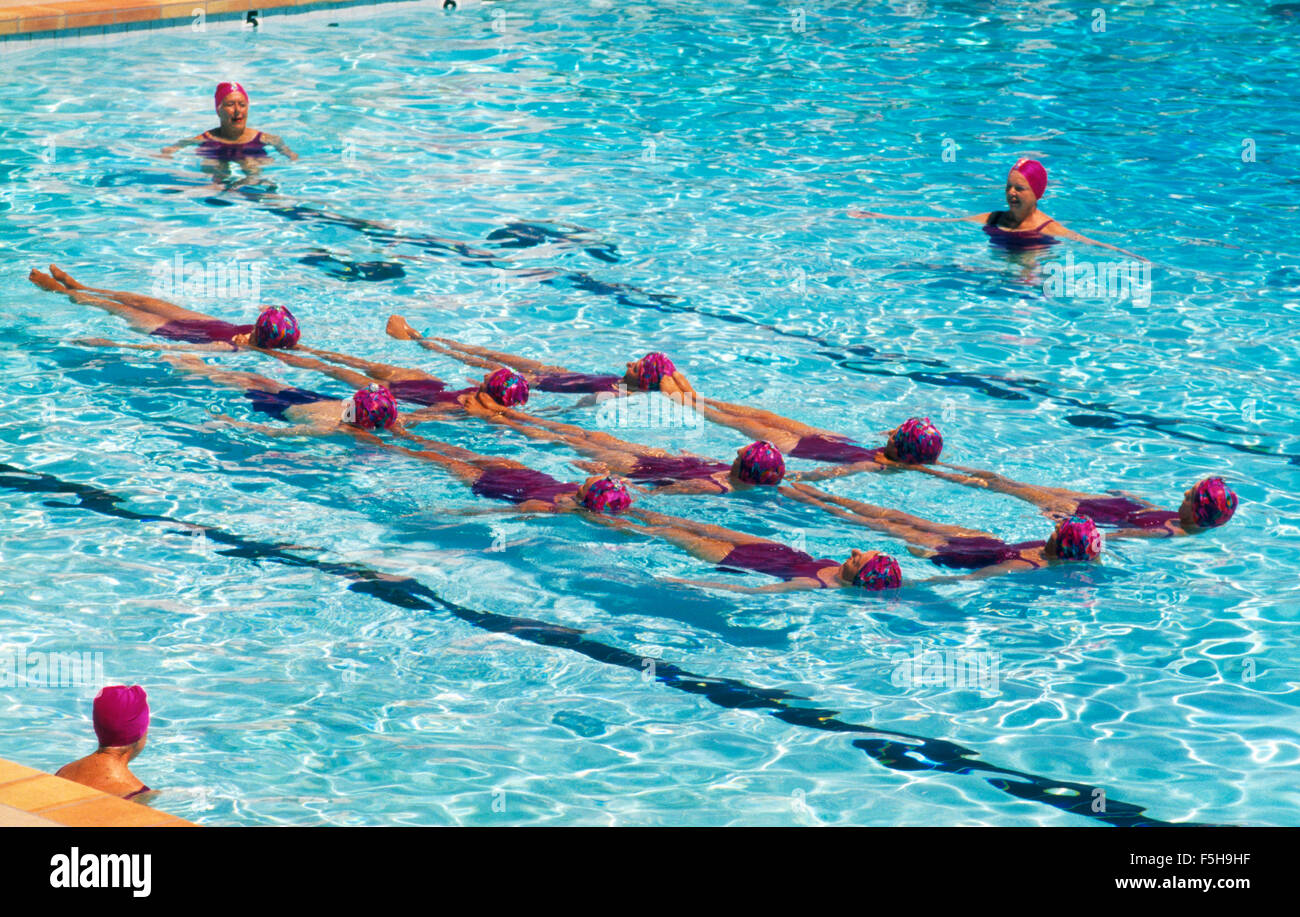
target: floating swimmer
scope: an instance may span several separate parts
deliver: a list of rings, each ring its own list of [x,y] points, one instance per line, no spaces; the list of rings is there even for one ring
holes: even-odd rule
[[[1115,529],[1111,537],[1142,538],[1192,535],[1224,524],[1232,518],[1238,506],[1238,496],[1219,476],[1203,479],[1184,492],[1183,499],[1177,511],[1169,511],[1145,500],[1120,493],[1100,495],[1021,483],[996,473],[944,464],[960,473],[945,479],[1013,496],[1036,505],[1049,517],[1058,518],[1075,514],[1087,515],[1097,523]]]
[[[294,315],[285,307],[263,305],[254,323],[236,325],[164,300],[132,293],[84,286],[54,265],[49,265],[50,276],[33,269],[28,276],[32,283],[48,291],[68,295],[74,302],[103,308],[122,317],[144,333],[204,349],[234,350],[242,346],[269,350],[294,348],[300,339],[300,328]]]
[[[992,244],[1014,249],[1039,248],[1055,244],[1060,237],[1111,249],[1141,260],[1146,260],[1119,247],[1091,239],[1068,228],[1039,210],[1037,205],[1045,193],[1047,182],[1047,172],[1040,162],[1030,159],[1021,159],[1009,170],[1005,190],[1008,209],[959,217],[899,216],[868,211],[850,210],[847,215],[857,218],[945,222],[967,221],[981,223]]]
[[[59,769],[56,776],[129,800],[152,791],[129,770],[129,763],[145,748],[150,718],[146,691],[140,686],[118,686],[105,686],[93,700],[93,727],[99,744],[96,751]]]
[[[587,393],[618,392],[620,384],[634,391],[662,391],[668,394],[695,393],[689,382],[666,354],[655,352],[627,364],[624,375],[582,373],[546,364],[515,355],[466,344],[442,337],[429,338],[412,328],[402,315],[392,315],[387,321],[386,332],[395,339],[415,341],[425,348],[454,358],[469,365],[489,367],[505,365],[522,374],[531,387],[539,391],[562,393]]]
[[[906,513],[823,492],[804,484],[791,486],[801,500],[822,508],[839,517],[908,542],[911,553],[928,559],[937,566],[978,571],[983,575],[1038,568],[1055,561],[1096,560],[1103,550],[1104,541],[1093,520],[1081,515],[1072,515],[1060,520],[1047,540],[1009,544],[986,532],[932,521]]]
[[[299,158],[279,136],[252,129],[247,123],[250,101],[247,91],[238,82],[221,82],[214,91],[214,104],[220,123],[218,127],[164,148],[162,154],[169,156],[181,149],[196,146],[198,155],[202,158],[220,163],[259,163],[269,161],[268,145],[293,162]]]
[[[855,587],[871,590],[893,589],[901,586],[901,574],[897,562],[890,556],[878,551],[853,550],[847,560],[819,559],[783,544],[721,527],[642,510],[630,510],[626,515],[642,520],[640,525],[625,518],[603,521],[613,527],[636,531],[669,541],[696,557],[716,564],[721,568],[762,573],[780,578],[785,582],[761,587],[742,587],[731,584],[697,584],[750,592],[779,592],[810,589]]]

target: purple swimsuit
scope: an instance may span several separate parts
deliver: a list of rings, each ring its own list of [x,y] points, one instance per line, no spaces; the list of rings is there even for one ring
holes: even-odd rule
[[[407,401],[424,405],[432,405],[445,402],[449,393],[444,392],[446,385],[443,381],[433,378],[426,379],[410,379],[387,382],[387,387],[396,400]],[[454,401],[454,395],[460,393],[452,393]]]
[[[1125,497],[1111,497],[1084,500],[1079,502],[1075,513],[1090,517],[1097,525],[1124,526],[1131,526],[1144,529],[1165,527],[1170,521],[1179,521],[1179,513],[1151,508]]]
[[[566,372],[562,373],[539,374],[530,380],[531,387],[540,391],[559,393],[594,393],[613,390],[623,377],[614,375],[601,375]]]
[[[824,558],[816,560],[808,554],[775,542],[760,541],[736,546],[718,564],[719,568],[736,568],[758,572],[774,576],[786,581],[801,578],[819,579],[818,572],[829,567],[839,568],[843,565],[838,561]]]
[[[1019,558],[1021,550],[1045,546],[1046,541],[1037,541],[1009,544],[999,539],[981,536],[968,537],[964,536],[950,539],[936,550],[935,554],[928,559],[936,565],[961,569],[977,569]],[[1040,566],[1036,561],[1026,561],[1036,568]]]
[[[991,243],[1008,248],[1022,248],[1057,244],[1057,239],[1040,231],[1045,226],[1052,222],[1050,218],[1032,230],[1024,231],[1013,231],[1004,229],[996,224],[1002,212],[993,212],[982,228],[989,235]]]
[[[146,785],[141,788],[128,794],[123,798],[127,800],[131,799],[136,796],[151,792],[151,789]]]
[[[871,461],[877,461],[884,456],[884,447],[869,448],[841,439],[816,434],[802,437],[790,452],[789,456],[825,462],[842,463],[853,463]]]
[[[231,343],[235,336],[241,334],[252,334],[255,325],[236,325],[216,319],[179,319],[170,321],[151,332],[151,335],[189,343],[213,343],[220,342]]]
[[[264,157],[269,154],[262,142],[263,133],[259,131],[251,141],[233,143],[223,141],[213,138],[207,131],[203,135],[205,139],[198,145],[197,152],[201,158],[223,161],[235,161],[250,157]]]
[[[641,456],[627,476],[634,482],[659,485],[666,485],[682,481],[710,478],[719,471],[730,471],[730,465],[693,456]]]
[[[498,465],[488,466],[471,489],[477,495],[519,504],[531,500],[538,500],[554,505],[559,496],[565,494],[576,494],[579,484],[561,482],[544,473],[529,469]]]

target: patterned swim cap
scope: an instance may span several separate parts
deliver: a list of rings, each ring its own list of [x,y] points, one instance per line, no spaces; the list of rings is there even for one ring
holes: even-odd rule
[[[785,473],[785,464],[782,454],[771,442],[759,441],[746,446],[740,453],[737,469],[737,476],[746,483],[758,485],[775,485],[780,483]]]
[[[296,345],[300,337],[300,330],[296,319],[288,309],[283,307],[268,307],[261,312],[256,321],[253,334],[253,342],[257,347],[289,349]]]
[[[877,553],[860,568],[854,579],[854,585],[871,590],[893,589],[901,587],[901,571],[898,564],[891,556],[881,553]]]
[[[1225,483],[1222,478],[1214,477],[1199,481],[1192,490],[1192,507],[1197,525],[1203,528],[1215,527],[1226,523],[1233,515],[1238,505],[1238,497]]]
[[[1101,554],[1104,543],[1103,536],[1090,517],[1078,515],[1073,515],[1058,524],[1055,530],[1057,557],[1063,560],[1094,560]]]
[[[364,429],[390,429],[397,420],[398,410],[396,401],[388,389],[372,383],[368,388],[359,391],[346,403],[343,416],[343,422],[353,424]]]
[[[611,477],[606,477],[592,483],[584,493],[583,504],[587,509],[597,513],[617,514],[626,510],[633,501],[624,481]]]
[[[641,390],[649,391],[658,389],[663,378],[671,375],[677,370],[670,358],[662,352],[653,352],[645,355],[636,365],[635,369],[637,381]]]
[[[906,463],[929,464],[937,460],[941,452],[943,444],[942,434],[931,423],[928,417],[923,419],[912,417],[898,427],[892,437],[898,459]]]
[[[485,385],[486,392],[496,401],[506,407],[527,403],[529,396],[529,387],[525,378],[517,373],[507,368],[501,368],[492,373],[488,378]]]

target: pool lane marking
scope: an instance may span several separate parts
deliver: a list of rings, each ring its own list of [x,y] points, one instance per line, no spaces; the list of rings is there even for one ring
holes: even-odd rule
[[[699,676],[668,662],[656,661],[653,678],[667,687],[699,696],[722,708],[761,710],[788,724],[821,731],[883,737],[855,739],[852,744],[885,767],[899,771],[933,771],[960,774],[992,774],[983,778],[993,787],[1016,798],[1033,801],[1114,826],[1174,826],[1145,816],[1143,808],[1108,797],[1101,787],[1055,780],[977,760],[978,753],[952,742],[840,721],[836,710],[791,705],[809,699],[778,689],[759,688],[736,679]],[[119,506],[129,499],[92,485],[76,484],[46,473],[26,470],[0,461],[0,487],[26,494],[50,494],[77,497],[77,504],[48,500],[43,505],[60,509],[80,509],[129,521],[162,522],[176,525],[228,547],[217,554],[312,569],[352,581],[348,589],[398,607],[416,610],[444,610],[479,629],[505,634],[542,646],[573,651],[601,663],[644,673],[643,656],[587,638],[579,630],[535,620],[472,609],[445,599],[414,578],[392,576],[354,562],[332,562],[300,557],[282,545],[249,539],[213,526],[191,523],[164,515],[140,513]]]

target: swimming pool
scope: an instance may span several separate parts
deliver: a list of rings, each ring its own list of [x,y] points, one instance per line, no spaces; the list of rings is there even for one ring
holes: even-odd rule
[[[1096,821],[1006,792],[980,775],[885,761],[802,715],[767,716],[736,683],[798,695],[787,709],[835,710],[841,722],[952,742],[995,766],[1095,787],[1163,822],[1296,823],[1297,705],[1297,318],[1300,312],[1293,149],[1296,24],[1241,5],[1157,4],[1113,10],[1102,32],[1062,3],[804,3],[800,15],[762,3],[521,4],[443,11],[433,4],[356,21],[268,19],[260,32],[160,33],[107,46],[8,54],[3,141],[14,152],[0,196],[5,247],[3,458],[5,487],[0,653],[101,652],[108,681],[145,684],[155,713],[148,749],[137,765],[166,811],[208,824],[1088,824]],[[583,370],[605,370],[652,348],[670,352],[700,389],[870,441],[908,415],[932,416],[944,430],[947,460],[1086,490],[1124,489],[1169,505],[1199,476],[1224,474],[1243,500],[1231,524],[1193,539],[1109,543],[1105,563],[865,596],[851,592],[750,596],[667,583],[722,575],[667,545],[614,534],[578,519],[469,515],[477,500],[436,468],[346,441],[279,440],[211,423],[213,412],[252,420],[244,399],[136,353],[78,346],[77,338],[141,339],[116,318],[36,290],[25,274],[52,261],[92,284],[147,293],[177,259],[254,266],[262,300],[290,305],[314,344],[467,380],[470,370],[383,335],[384,319],[400,311],[417,327]],[[957,214],[998,208],[1005,169],[1020,154],[1043,159],[1053,176],[1043,208],[1076,230],[1152,258],[1150,302],[1046,294],[1045,282],[1068,258],[1110,263],[1122,256],[1074,244],[1027,256],[993,250],[975,226],[853,221],[846,209]],[[253,124],[283,135],[303,159],[268,169],[277,189],[212,196],[191,158],[160,161],[149,153],[206,125],[210,84],[233,76],[251,90]],[[892,550],[913,579],[934,571],[893,542],[772,496],[647,498],[647,505],[843,557],[854,546]],[[50,770],[87,751],[90,688],[1,687],[0,755]],[[1044,534],[1030,506],[910,474],[831,481],[826,489],[1021,540]],[[430,427],[431,435],[573,479],[573,453],[470,422]],[[726,427],[616,430],[628,438],[725,458],[747,440]],[[979,686],[909,682],[910,663],[974,653],[996,677]],[[343,396],[342,386],[241,353],[219,361]],[[376,573],[412,578],[452,607],[355,585]],[[535,394],[530,409],[591,425],[593,412],[569,396]],[[546,622],[610,649],[574,652],[567,631],[520,632],[475,612]],[[674,668],[728,683],[710,699],[663,680]],[[199,295],[184,302],[232,321],[247,314]],[[275,560],[272,545],[299,545],[297,566]],[[212,527],[202,539],[154,516]]]

